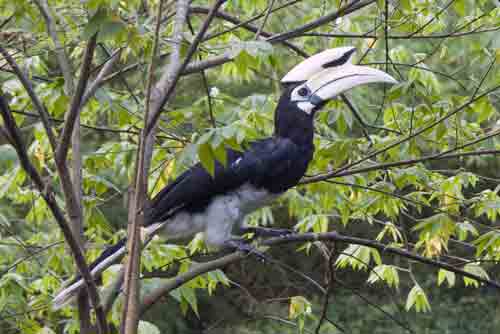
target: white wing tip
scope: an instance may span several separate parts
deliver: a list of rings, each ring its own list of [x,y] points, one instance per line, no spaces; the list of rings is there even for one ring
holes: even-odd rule
[[[77,295],[80,290],[84,285],[84,281],[81,277],[78,281],[65,288],[58,293],[54,299],[52,304],[53,309],[57,310],[67,305]],[[91,274],[94,278],[105,270],[113,264],[113,262],[120,258],[124,254],[126,250],[124,246],[116,251],[111,255],[97,265],[91,272]]]
[[[76,297],[78,293],[81,289],[84,283],[82,279],[81,279],[67,287],[59,292],[55,297],[53,300],[52,305],[52,309],[54,310],[58,310],[70,303],[72,301],[74,297]]]

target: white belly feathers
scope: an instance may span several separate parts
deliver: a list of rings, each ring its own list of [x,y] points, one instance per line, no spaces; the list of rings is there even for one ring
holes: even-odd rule
[[[268,204],[280,194],[272,194],[263,189],[258,189],[249,184],[245,184],[238,189],[229,193],[215,197],[210,203],[204,211],[193,213],[182,211],[177,214],[167,222],[161,232],[162,237],[169,239],[181,239],[189,237],[199,232],[205,232],[206,241],[208,245],[216,246],[220,246],[226,241],[231,238],[231,231],[236,223],[240,224],[243,220],[244,216]]]

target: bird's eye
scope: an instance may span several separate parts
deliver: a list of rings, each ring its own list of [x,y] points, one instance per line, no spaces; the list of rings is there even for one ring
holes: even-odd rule
[[[297,94],[302,97],[305,97],[309,95],[309,89],[307,87],[303,87],[298,90]]]

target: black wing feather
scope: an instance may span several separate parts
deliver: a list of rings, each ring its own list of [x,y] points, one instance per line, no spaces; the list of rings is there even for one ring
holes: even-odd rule
[[[199,163],[193,166],[168,185],[154,197],[149,206],[147,224],[166,220],[181,208],[194,212],[203,210],[214,197],[234,190],[246,183],[278,193],[283,191],[296,184],[305,171],[310,157],[306,157],[299,147],[289,140],[281,138],[271,138],[254,142],[246,152],[240,152],[228,149],[226,167],[216,161],[213,178]],[[299,166],[292,166],[300,161],[305,161]]]

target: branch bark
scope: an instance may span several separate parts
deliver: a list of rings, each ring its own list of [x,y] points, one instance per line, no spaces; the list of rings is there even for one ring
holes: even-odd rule
[[[54,153],[56,164],[65,198],[67,212],[70,219],[73,236],[78,243],[83,253],[84,240],[83,236],[82,173],[82,167],[80,131],[80,121],[81,101],[89,79],[91,65],[97,39],[97,35],[93,35],[88,43],[84,53],[84,57],[80,73],[80,77],[76,89],[73,94],[68,113],[67,112],[60,141]],[[90,290],[88,289],[78,295],[78,305],[81,331],[84,334],[91,332],[90,310],[88,303],[88,295],[91,299],[95,298]],[[107,327],[105,315],[100,304],[100,308],[98,316],[98,327],[107,332]],[[68,167],[67,155],[71,144],[73,154],[73,158],[71,164],[71,173]]]
[[[80,112],[81,108],[80,108],[83,96],[87,85],[90,73],[90,69],[95,48],[97,39],[97,34],[94,34],[90,39],[85,50],[83,62],[80,73],[80,77],[74,94],[73,94],[69,109],[56,152],[55,157],[58,164],[64,162],[68,153],[74,126]]]
[[[145,119],[146,125],[142,132],[136,166],[135,190],[132,197],[132,204],[129,210],[129,220],[127,248],[129,256],[126,266],[124,281],[125,287],[125,302],[122,323],[122,332],[126,334],[136,334],[139,316],[138,308],[139,294],[139,270],[140,252],[139,229],[144,219],[144,206],[147,190],[147,177],[151,159],[154,133],[162,108],[173,95],[177,83],[182,73],[188,65],[219,7],[223,4],[226,0],[216,0],[211,10],[189,48],[186,56],[181,64],[180,59],[180,43],[175,43],[171,56],[171,61],[155,87],[151,88],[153,66],[150,67],[150,78],[146,94],[147,98]],[[185,0],[178,0],[176,8],[176,18],[174,26],[174,39],[182,40],[182,28],[186,21],[189,2]],[[158,17],[156,34],[158,35],[159,24],[161,19],[161,6],[160,4]]]
[[[140,308],[140,314],[142,315],[161,298],[166,294],[198,276],[213,270],[227,266],[227,265],[241,260],[245,258],[246,254],[242,252],[235,252],[233,253],[212,261],[197,265],[188,271],[173,278],[143,298]]]
[[[373,240],[348,236],[335,232],[327,232],[325,233],[309,233],[293,234],[281,237],[270,238],[260,243],[260,246],[275,247],[295,243],[322,241],[332,241],[365,246],[379,250],[381,252],[395,255],[440,269],[444,269],[455,273],[459,275],[477,280],[479,282],[500,290],[500,282],[482,277],[451,265],[445,262],[421,256],[412,252],[399,248],[390,246]],[[230,264],[240,261],[246,257],[246,253],[236,252],[218,259],[198,265],[188,271],[169,280],[143,298],[140,310],[142,316],[151,306],[168,293],[198,276],[216,269],[222,268]]]
[[[121,333],[128,334],[133,334],[137,333],[139,320],[138,303],[139,303],[140,285],[139,277],[140,269],[140,252],[141,248],[140,229],[144,222],[144,218],[143,209],[146,198],[147,190],[147,177],[153,149],[154,133],[154,129],[149,135],[143,130],[141,134],[139,149],[136,159],[135,184],[134,190],[131,191],[131,198],[128,216],[129,218],[127,248],[128,253],[127,258],[124,275],[124,294],[125,298],[122,313]],[[153,45],[153,50],[149,67],[147,85],[145,94],[146,98],[145,111],[145,124],[148,123],[150,112],[150,104],[151,94],[155,65],[155,59],[157,54],[161,19],[162,13],[163,1],[159,0]],[[189,5],[179,0],[177,8],[177,14],[182,15],[182,7]],[[174,49],[179,47],[175,44]]]

